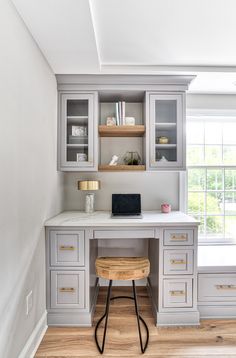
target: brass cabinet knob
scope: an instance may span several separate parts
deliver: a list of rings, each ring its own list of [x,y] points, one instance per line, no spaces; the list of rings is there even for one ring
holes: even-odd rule
[[[64,245],[62,245],[58,248],[61,250],[68,250],[72,251],[76,249],[75,248],[74,246]]]
[[[185,295],[185,291],[183,290],[172,290],[170,291],[169,291],[171,296],[184,296]]]
[[[236,285],[230,284],[228,285],[215,285],[218,290],[236,290]]]
[[[179,259],[172,259],[170,260],[171,264],[175,264],[173,265],[178,264],[176,265],[181,264],[186,264],[186,261],[182,259],[177,260]]]
[[[75,288],[71,287],[63,287],[59,288],[59,291],[63,293],[74,293],[75,292]]]

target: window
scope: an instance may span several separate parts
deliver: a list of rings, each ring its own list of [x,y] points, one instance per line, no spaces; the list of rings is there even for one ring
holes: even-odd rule
[[[200,221],[199,236],[200,240],[213,243],[221,241],[225,243],[234,241],[236,238],[236,118],[229,118],[203,117],[187,118],[187,175],[188,197],[187,209],[189,214],[193,216]]]

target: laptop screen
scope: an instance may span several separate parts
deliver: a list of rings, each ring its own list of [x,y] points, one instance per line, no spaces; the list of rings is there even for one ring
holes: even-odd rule
[[[115,215],[136,215],[141,214],[141,195],[139,194],[112,194],[112,214]]]

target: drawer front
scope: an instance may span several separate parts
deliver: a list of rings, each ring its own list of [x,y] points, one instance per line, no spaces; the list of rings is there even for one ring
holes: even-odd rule
[[[146,229],[142,230],[94,230],[94,238],[97,239],[123,239],[129,238],[133,239],[144,238],[154,238],[155,236],[154,230],[149,229]]]
[[[52,266],[84,266],[84,231],[50,231],[50,262]]]
[[[51,271],[51,308],[84,308],[85,304],[85,300],[84,298],[85,292],[84,271]]]
[[[164,245],[193,245],[193,230],[187,229],[168,229],[164,230]]]
[[[226,302],[227,301],[236,301],[236,274],[198,274],[198,301],[205,302],[214,301],[212,302],[222,301]]]
[[[164,279],[163,282],[163,307],[166,308],[172,308],[192,307],[192,279]]]
[[[183,250],[164,250],[164,274],[167,275],[193,274],[193,250],[189,249],[185,249]]]

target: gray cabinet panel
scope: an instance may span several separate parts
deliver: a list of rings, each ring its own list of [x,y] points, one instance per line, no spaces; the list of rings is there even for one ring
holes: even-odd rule
[[[198,302],[234,302],[235,304],[236,298],[236,274],[221,274],[218,273],[214,274],[198,274]]]
[[[170,307],[177,308],[192,307],[192,282],[193,280],[189,278],[189,279],[180,278],[178,279],[164,279],[163,282],[163,295],[164,293],[163,307],[168,308],[172,308]]]
[[[85,284],[84,271],[51,271],[51,308],[84,308],[85,303],[84,294],[85,288]]]
[[[84,231],[50,231],[50,261],[51,266],[84,266],[84,249],[85,251],[84,242],[85,240],[84,235]]]
[[[175,228],[177,229],[165,229],[164,232],[164,245],[169,246],[169,245],[173,246],[174,245],[178,246],[193,245],[194,242],[193,237],[193,230],[185,229],[179,229]]]
[[[59,132],[58,157],[60,170],[65,171],[97,171],[97,165],[97,109],[98,103],[97,96],[97,92],[76,92],[69,93],[59,93]]]
[[[188,274],[192,275],[193,273],[193,267],[194,263],[193,256],[194,258],[193,251],[194,250],[188,250],[185,249],[181,250],[165,250],[163,251],[164,255],[164,266],[163,271],[165,275],[184,275]]]
[[[147,104],[146,109],[146,114],[147,124],[146,128],[147,132],[147,140],[146,157],[147,161],[146,165],[149,170],[185,170],[186,165],[185,162],[185,116],[185,93],[166,92],[146,92],[146,99]]]

